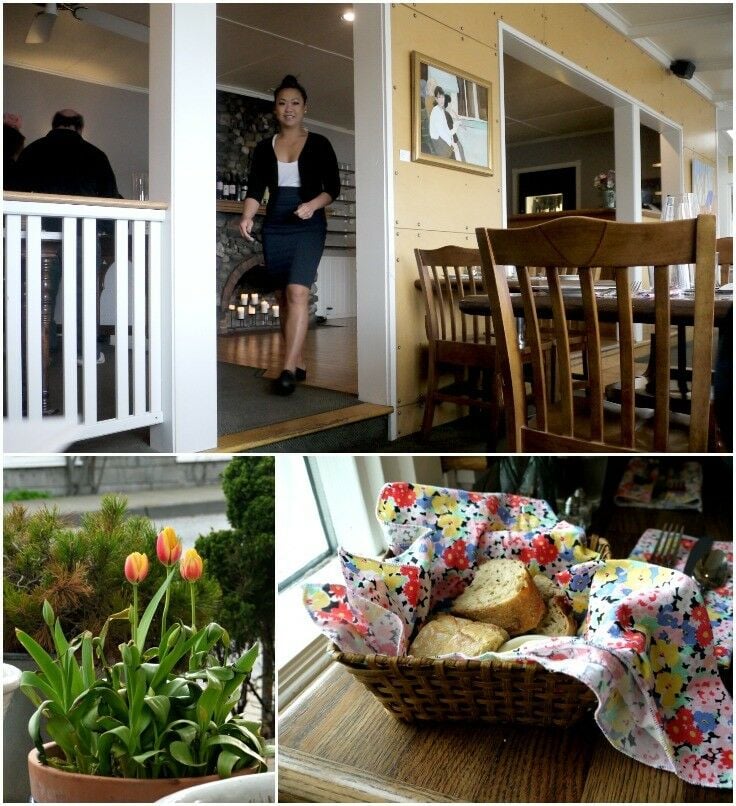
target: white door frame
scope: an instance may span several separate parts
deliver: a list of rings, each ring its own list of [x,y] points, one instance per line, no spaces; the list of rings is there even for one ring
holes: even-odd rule
[[[356,223],[358,393],[361,401],[393,406],[394,412],[389,418],[389,439],[395,439],[397,434],[395,262],[393,231],[394,211],[390,4],[367,3],[357,6],[353,32],[354,52],[356,208],[359,212]]]
[[[505,118],[503,57],[506,53],[521,61],[614,109],[615,166],[617,189],[617,220],[632,222],[641,221],[641,205],[640,192],[641,178],[638,127],[640,123],[660,133],[662,191],[663,195],[681,193],[684,188],[683,161],[683,131],[681,126],[580,66],[499,20],[498,30],[500,77],[501,171],[502,187],[507,188],[505,149]],[[503,225],[507,225],[505,203],[502,207]]]

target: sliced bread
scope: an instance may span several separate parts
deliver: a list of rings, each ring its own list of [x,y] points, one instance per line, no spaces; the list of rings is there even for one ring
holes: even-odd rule
[[[496,625],[470,621],[443,613],[425,624],[411,644],[408,654],[421,657],[432,657],[452,653],[459,653],[473,657],[489,651],[494,651],[508,639],[508,633]]]
[[[505,559],[492,559],[479,566],[472,582],[461,595],[456,598],[451,608],[451,613],[474,620],[498,625],[504,629],[512,636],[524,633],[536,627],[545,614],[545,605],[542,597],[523,563],[517,560]]]
[[[572,608],[569,599],[563,594],[551,598],[547,603],[547,610],[542,620],[534,630],[535,634],[551,636],[571,636],[576,634],[577,626],[572,614]]]
[[[552,598],[563,594],[563,589],[554,581],[540,573],[533,577],[533,580],[542,597],[545,602],[549,602]]]

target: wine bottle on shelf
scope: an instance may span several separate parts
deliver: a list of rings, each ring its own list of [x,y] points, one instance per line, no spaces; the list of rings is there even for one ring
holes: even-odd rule
[[[229,194],[229,198],[233,201],[237,200],[236,191],[236,180],[237,174],[231,173],[230,177]]]
[[[223,178],[221,172],[217,172],[216,179],[216,199],[223,199]]]
[[[235,175],[234,196],[234,201],[239,201],[241,195],[242,181],[241,176],[239,173]]]

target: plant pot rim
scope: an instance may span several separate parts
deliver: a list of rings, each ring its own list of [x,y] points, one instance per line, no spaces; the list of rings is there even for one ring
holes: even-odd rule
[[[9,663],[3,662],[3,693],[7,694],[19,688],[22,671],[15,666]]]
[[[165,784],[173,789],[177,789],[221,779],[218,774],[177,778],[129,778],[117,776],[100,776],[62,770],[52,766],[42,764],[38,756],[38,750],[34,746],[28,755],[29,769],[33,767],[55,780],[69,780],[70,776],[93,781],[97,784],[104,785],[123,785],[142,789],[148,787],[153,783]],[[53,751],[58,751],[58,747],[55,742],[48,742],[43,745],[49,755],[58,755]],[[255,773],[255,768],[245,768],[234,772],[233,776]]]

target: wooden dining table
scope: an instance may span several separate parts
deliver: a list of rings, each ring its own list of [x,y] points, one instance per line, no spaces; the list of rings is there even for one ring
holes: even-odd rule
[[[597,726],[591,713],[567,729],[473,722],[406,723],[395,718],[341,665],[334,663],[279,716],[278,764],[279,802],[732,802],[732,791],[690,785],[672,773],[650,767],[614,749]],[[660,528],[675,517],[691,536],[707,535],[720,540],[732,540],[732,469],[727,461],[718,457],[704,457],[703,511],[678,512],[616,507],[612,497],[629,459],[608,456],[602,502],[590,528],[610,539],[613,555],[626,557],[646,528]]]
[[[694,323],[695,302],[693,293],[670,297],[671,317],[671,324],[690,326]],[[632,298],[633,322],[645,324],[655,324],[655,304],[653,295],[636,294]],[[459,307],[465,314],[487,316],[491,315],[490,298],[485,294],[466,295],[459,303]],[[714,309],[714,325],[721,328],[733,315],[733,293],[724,294],[718,293],[715,298]],[[618,303],[616,297],[606,293],[595,296],[600,321],[615,322],[619,321]],[[564,295],[566,318],[573,321],[582,321],[584,317],[582,297],[579,289],[565,289]],[[551,297],[547,291],[540,289],[534,292],[537,313],[540,319],[552,318],[552,304]],[[514,314],[518,317],[524,317],[524,312],[522,298],[520,293],[510,293]]]

